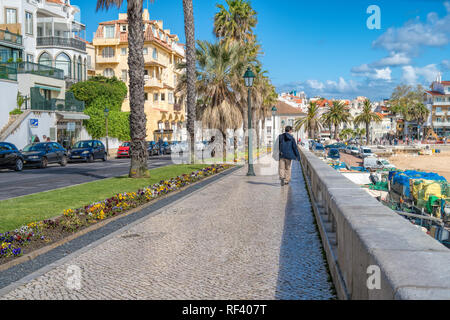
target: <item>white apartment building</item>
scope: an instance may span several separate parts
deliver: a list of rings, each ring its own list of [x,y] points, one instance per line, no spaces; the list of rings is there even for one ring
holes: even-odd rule
[[[430,112],[429,118],[425,125],[425,126],[429,128],[433,128],[434,132],[440,137],[445,137],[450,138],[450,81],[443,81],[440,74],[437,79],[431,85],[429,90],[425,92],[424,97],[425,103]]]
[[[70,0],[0,0],[0,37],[0,41],[6,37],[20,39],[14,48],[0,46],[0,62],[15,61],[24,61],[53,67],[63,70],[65,79],[69,84],[75,82],[85,80],[87,76],[87,59],[85,35],[85,25],[80,22],[80,10],[77,6],[71,5]]]
[[[84,40],[84,26],[79,21],[79,8],[71,5],[69,0],[0,0],[0,90],[2,98],[0,105],[0,141],[8,141],[20,148],[33,141],[34,137],[45,135],[67,147],[73,140],[86,137],[86,133],[82,125],[82,120],[90,118],[83,113],[84,103],[75,99],[72,93],[66,90],[74,81],[86,80],[86,44]],[[27,101],[20,107],[23,113],[18,116],[10,116],[9,112],[18,107],[17,102],[18,93]]]

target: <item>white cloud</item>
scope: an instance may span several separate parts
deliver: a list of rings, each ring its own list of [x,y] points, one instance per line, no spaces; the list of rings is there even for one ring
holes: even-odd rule
[[[366,96],[373,100],[379,100],[390,97],[392,90],[392,85],[385,81],[375,80],[367,80],[357,81],[345,79],[340,76],[338,81],[328,80],[324,81],[314,80],[307,80],[303,82],[298,82],[282,85],[277,87],[278,92],[286,92],[294,90],[301,91],[305,91],[309,97],[318,96],[322,96],[327,98],[348,99],[359,96]]]
[[[426,83],[430,83],[435,80],[439,72],[439,70],[435,64],[431,64],[424,67],[420,67],[406,66],[402,68],[403,72],[402,80],[407,84],[414,85],[418,83],[419,78],[423,79]]]
[[[450,60],[443,60],[441,63],[441,68],[444,70],[450,70]]]
[[[391,75],[392,71],[389,67],[377,69],[367,64],[364,64],[357,67],[352,68],[351,71],[353,76],[363,76],[369,78],[367,79],[381,80],[390,81],[391,79]]]
[[[378,48],[383,48],[391,52],[396,52],[408,54],[417,54],[421,46],[442,47],[449,43],[450,27],[450,2],[445,2],[444,4],[447,10],[447,15],[441,18],[435,13],[428,13],[426,22],[421,22],[419,17],[406,23],[401,27],[391,27],[377,39],[373,43],[373,47]]]
[[[378,67],[393,66],[407,65],[411,62],[411,58],[410,58],[404,53],[398,53],[392,52],[389,56],[382,59],[374,63],[373,64],[373,65]]]

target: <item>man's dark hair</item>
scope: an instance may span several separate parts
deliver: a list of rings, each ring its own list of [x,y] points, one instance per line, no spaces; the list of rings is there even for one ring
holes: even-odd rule
[[[285,132],[287,132],[287,133],[292,131],[294,129],[290,126],[288,126],[285,128]]]

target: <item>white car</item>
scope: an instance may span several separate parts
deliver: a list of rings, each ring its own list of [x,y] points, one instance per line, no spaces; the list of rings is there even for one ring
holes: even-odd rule
[[[368,157],[364,158],[364,165],[363,163],[364,168],[375,169],[395,169],[396,167],[390,163],[389,162],[388,160],[384,159],[379,159],[375,157]]]
[[[361,147],[359,150],[359,156],[364,159],[364,158],[369,157],[375,157],[375,155],[373,154],[371,149],[366,147]]]

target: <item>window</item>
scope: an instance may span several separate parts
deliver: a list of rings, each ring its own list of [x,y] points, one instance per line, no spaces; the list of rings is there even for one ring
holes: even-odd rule
[[[153,59],[157,60],[158,58],[158,52],[156,48],[153,48]]]
[[[153,99],[155,102],[158,101],[158,93],[154,93],[154,98]]]
[[[267,134],[271,134],[272,130],[271,131],[272,128],[271,127],[267,127]]]
[[[8,8],[5,9],[6,17],[6,24],[13,24],[17,23],[17,13],[16,9]]]
[[[161,101],[165,101],[165,94],[163,93],[161,93]]]
[[[124,32],[128,31],[127,30],[127,26],[126,25],[122,25],[121,27],[121,31]]]
[[[127,48],[121,48],[121,55],[127,55]]]
[[[173,97],[173,93],[169,92],[171,93],[168,93],[168,102],[171,104],[175,103],[174,102]]]
[[[25,28],[26,28],[25,31],[27,34],[33,34],[33,14],[29,12],[25,12],[25,21],[26,19]]]
[[[38,62],[40,64],[48,66],[52,66],[52,59],[50,55],[48,53],[44,52],[44,53],[40,55]]]
[[[55,62],[55,66],[56,68],[64,70],[64,76],[70,77],[71,75],[71,62],[70,58],[67,54],[63,53],[60,53],[56,58]]]
[[[34,56],[31,54],[27,54],[26,58],[27,60],[27,62],[34,62]]]
[[[146,69],[144,69],[144,76],[148,76],[148,70]]]
[[[127,70],[122,70],[122,77],[121,77],[123,82],[127,82]]]
[[[105,58],[109,58],[114,57],[114,48],[110,47],[107,47],[102,50],[102,57]]]
[[[149,48],[145,47],[143,49],[143,55],[147,55],[148,53],[148,49]]]
[[[115,36],[114,34],[115,26],[105,26],[104,29],[104,37],[107,38],[114,38]]]
[[[148,101],[148,93],[144,93],[145,97],[145,101]]]
[[[110,68],[108,68],[103,71],[103,75],[106,77],[112,77],[116,74],[114,74],[114,70]]]

